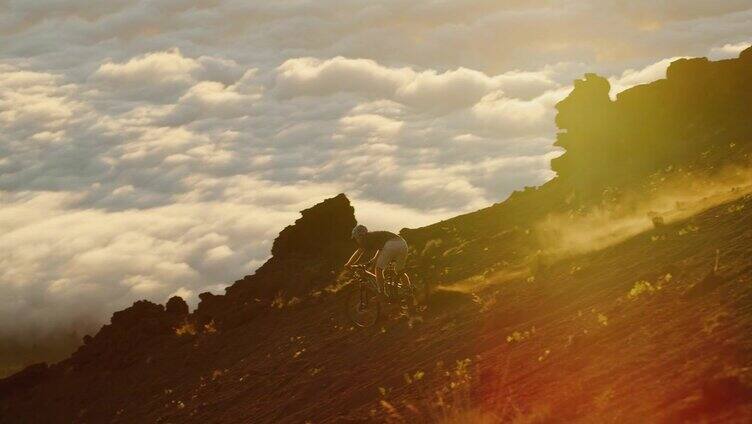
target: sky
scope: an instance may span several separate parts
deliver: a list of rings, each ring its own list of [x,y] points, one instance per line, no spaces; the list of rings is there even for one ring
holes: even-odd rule
[[[113,0],[0,0],[0,339],[39,343],[58,332],[92,331],[114,312],[143,297],[160,303],[177,293],[194,306],[201,291],[221,292],[225,286],[251,272],[267,259],[272,240],[302,209],[344,191],[353,202],[358,220],[371,228],[417,227],[504,200],[514,189],[541,184],[554,177],[548,162],[561,153],[555,146],[554,105],[569,93],[573,80],[591,71],[610,78],[613,94],[631,86],[662,78],[671,59],[690,56],[733,58],[752,41],[752,3],[744,1],[515,1],[377,1]]]

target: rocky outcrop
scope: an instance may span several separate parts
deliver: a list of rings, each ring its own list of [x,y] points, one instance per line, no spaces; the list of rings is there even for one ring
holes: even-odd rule
[[[282,230],[274,242],[271,253],[274,259],[282,260],[294,257],[317,258],[324,256],[331,256],[342,250],[343,246],[349,250],[352,245],[350,237],[352,228],[356,225],[354,210],[344,193],[338,196],[328,199],[308,209],[301,211],[301,217],[295,223]]]
[[[123,368],[135,362],[150,343],[161,336],[172,334],[174,327],[182,317],[174,313],[167,312],[163,306],[144,300],[135,302],[130,308],[114,313],[111,319],[111,323],[102,327],[94,337],[84,337],[84,344],[73,355],[70,360],[71,365],[78,367],[93,363],[105,364],[112,368]],[[180,297],[171,298],[173,312],[176,304],[185,303]]]
[[[198,307],[194,314],[195,321],[201,326],[211,323],[221,328],[233,328],[247,321],[263,311],[275,300],[288,302],[294,298],[299,299],[330,284],[355,246],[349,234],[355,225],[354,209],[343,193],[301,211],[301,217],[281,231],[272,246],[272,257],[253,274],[245,277],[227,288],[225,296],[202,293]]]
[[[187,304],[181,297],[177,296],[172,296],[165,305],[165,309],[168,314],[177,318],[184,317],[189,314],[189,308]]]
[[[164,306],[144,300],[135,302],[131,307],[113,314],[110,324],[103,326],[95,336],[85,336],[81,347],[67,360],[60,364],[67,369],[90,367],[118,370],[127,368],[145,357],[148,350],[169,336],[174,336],[178,327],[188,326],[194,332],[224,330],[236,327],[269,310],[274,298],[287,299],[302,298],[330,283],[355,246],[349,235],[355,224],[354,209],[345,195],[341,194],[302,211],[299,219],[281,231],[272,248],[272,257],[253,274],[235,282],[223,295],[201,292],[198,308],[191,314],[185,300],[177,296],[171,297]],[[0,394],[29,388],[46,378],[51,372],[45,364],[32,366],[0,382]]]
[[[410,267],[421,268],[421,277],[438,284],[470,277],[484,271],[485,264],[497,262],[501,266],[522,262],[547,246],[539,246],[532,228],[549,214],[567,214],[601,203],[608,195],[648,189],[651,175],[672,170],[711,172],[727,165],[748,165],[752,155],[752,77],[752,48],[748,48],[736,59],[710,61],[704,58],[676,60],[668,67],[667,78],[630,88],[611,98],[609,80],[593,73],[575,82],[573,91],[556,105],[557,145],[566,151],[551,161],[551,167],[559,175],[544,185],[515,192],[507,200],[486,208],[421,228],[403,231],[403,235],[417,254],[409,255]],[[441,243],[440,252],[434,252],[428,247]]]
[[[667,70],[667,78],[628,89],[618,94],[613,102],[609,97],[610,85],[606,79],[593,74],[587,74],[584,79],[575,81],[574,89],[569,96],[557,104],[556,122],[561,131],[555,144],[567,150],[563,155],[552,160],[552,169],[570,185],[591,194],[609,186],[630,184],[641,181],[644,176],[669,166],[682,166],[703,156],[719,157],[719,162],[728,162],[734,154],[727,147],[733,143],[738,151],[752,145],[752,78],[752,48],[748,48],[736,59],[712,62],[705,58],[680,59],[671,63]]]
[[[301,212],[301,216],[294,224],[282,230],[272,246],[272,257],[257,270],[255,274],[238,281],[226,290],[228,297],[244,302],[255,299],[270,299],[282,291],[287,297],[304,296],[331,283],[333,277],[340,269],[356,246],[350,236],[352,228],[356,225],[354,210],[345,194],[340,194]]]

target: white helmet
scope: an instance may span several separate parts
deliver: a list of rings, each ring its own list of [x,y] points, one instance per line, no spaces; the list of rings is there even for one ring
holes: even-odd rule
[[[362,236],[366,235],[368,231],[366,227],[363,225],[358,224],[354,227],[351,234],[351,237],[355,239]]]

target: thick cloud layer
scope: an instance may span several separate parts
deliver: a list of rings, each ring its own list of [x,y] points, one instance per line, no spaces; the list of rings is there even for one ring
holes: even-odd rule
[[[614,92],[663,77],[671,58],[704,54],[716,59],[735,56],[752,40],[752,8],[747,1],[706,2],[526,1],[409,2],[398,0],[376,3],[368,1],[262,2],[227,0],[149,2],[134,0],[98,2],[0,0],[0,289],[0,341],[33,344],[58,331],[90,331],[114,311],[142,297],[161,302],[176,292],[194,304],[200,291],[221,292],[222,286],[253,271],[267,256],[272,238],[303,208],[343,191],[353,198],[359,218],[369,226],[393,229],[421,225],[502,200],[513,190],[553,178],[548,162],[559,153],[552,147],[554,104],[569,93],[571,81],[587,70],[609,75]]]

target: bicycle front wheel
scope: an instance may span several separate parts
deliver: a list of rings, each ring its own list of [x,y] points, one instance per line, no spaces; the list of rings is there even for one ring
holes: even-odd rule
[[[357,326],[362,327],[370,327],[374,325],[378,322],[380,315],[380,303],[378,293],[372,288],[365,284],[355,284],[346,297],[346,307],[347,315],[350,321]]]

